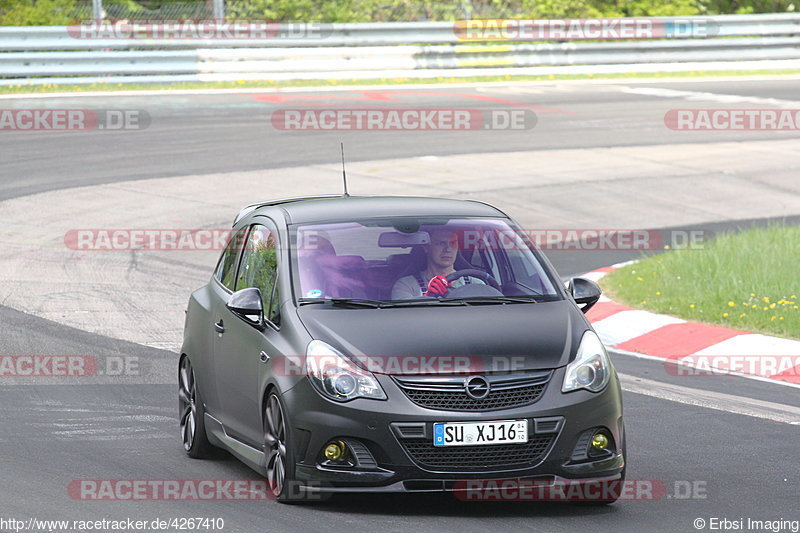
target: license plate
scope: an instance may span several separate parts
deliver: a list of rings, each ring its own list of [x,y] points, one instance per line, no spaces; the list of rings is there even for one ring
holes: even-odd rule
[[[507,420],[505,421],[475,422],[463,423],[458,422],[450,423],[434,423],[434,446],[467,446],[516,443],[528,443],[528,424],[526,420]]]

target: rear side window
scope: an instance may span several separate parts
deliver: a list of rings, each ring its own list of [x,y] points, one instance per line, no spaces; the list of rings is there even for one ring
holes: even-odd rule
[[[232,233],[231,238],[221,256],[214,276],[219,282],[229,290],[233,291],[235,283],[237,261],[246,233],[246,229],[241,229]]]
[[[276,231],[261,225],[254,225],[251,230],[244,247],[236,285],[236,291],[252,287],[260,289],[266,318],[274,324],[279,324],[279,304],[280,300],[277,289],[278,261],[278,237]]]

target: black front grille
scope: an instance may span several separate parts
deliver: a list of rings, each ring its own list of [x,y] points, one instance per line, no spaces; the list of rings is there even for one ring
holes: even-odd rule
[[[551,375],[551,371],[539,371],[522,374],[504,374],[498,375],[490,374],[483,376],[490,385],[490,393],[483,399],[474,399],[467,395],[464,384],[467,379],[463,376],[437,376],[415,377],[398,376],[394,379],[410,400],[421,406],[432,409],[451,411],[480,411],[505,409],[529,405],[535,402],[540,398],[546,387]]]
[[[477,471],[494,468],[519,467],[533,466],[543,459],[556,435],[549,435],[537,436],[532,435],[527,443],[521,444],[514,444],[471,446],[435,447],[430,439],[408,439],[400,441],[405,450],[412,459],[421,466],[432,469],[466,471]]]

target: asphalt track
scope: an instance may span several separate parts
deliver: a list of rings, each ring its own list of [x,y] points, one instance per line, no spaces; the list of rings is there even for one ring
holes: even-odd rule
[[[667,487],[667,495],[655,501],[624,501],[603,509],[560,504],[461,502],[448,495],[343,495],[313,506],[286,506],[271,502],[112,502],[74,501],[66,490],[74,479],[258,479],[258,475],[222,452],[215,460],[195,461],[184,457],[178,437],[175,386],[124,382],[97,384],[68,381],[43,385],[0,382],[3,428],[0,432],[0,518],[61,519],[223,517],[226,531],[573,531],[582,529],[628,531],[692,531],[695,518],[799,520],[800,470],[796,464],[800,426],[690,404],[694,391],[714,392],[800,408],[798,389],[732,377],[683,378],[666,373],[662,363],[613,354],[616,368],[629,379],[653,380],[683,387],[683,398],[667,398],[625,391],[629,479],[657,481]],[[502,90],[437,88],[383,95],[401,107],[477,107],[482,109],[526,106],[537,111],[538,127],[527,131],[410,134],[394,132],[283,133],[265,126],[267,114],[277,106],[300,107],[297,96],[279,103],[273,95],[118,97],[2,101],[3,108],[70,107],[145,109],[153,119],[149,129],[135,132],[43,133],[1,133],[3,165],[0,169],[0,200],[75,187],[153,178],[328,164],[336,158],[339,138],[345,141],[350,161],[493,152],[535,152],[559,149],[602,149],[627,146],[666,147],[687,143],[701,147],[725,140],[749,144],[798,141],[798,132],[671,132],[662,126],[665,111],[678,107],[799,107],[796,80],[635,84],[554,84]],[[83,331],[0,306],[0,354],[102,354],[106,357],[135,356],[157,368],[168,368],[175,354]],[[631,258],[631,252],[550,254],[562,277]],[[776,205],[776,216],[790,216],[798,195],[797,165],[787,165],[770,176],[760,176],[790,207]],[[704,227],[722,230],[769,218],[769,214],[732,209],[728,215],[708,214]],[[312,93],[300,101],[326,105],[365,105],[363,93]],[[643,94],[630,88],[739,96],[739,101],[723,103],[713,96],[697,101],[676,93]],[[705,489],[687,499],[677,490],[688,482]],[[514,205],[512,195],[494,192],[493,203]],[[30,224],[46,224],[46,213],[30,213]],[[269,182],[253,196],[269,198]],[[220,181],[220,195],[236,183]],[[630,205],[631,213],[646,211],[647,205]],[[575,182],[570,192],[579,197],[582,184]],[[576,222],[586,205],[575,205]],[[409,194],[427,194],[414,188]]]

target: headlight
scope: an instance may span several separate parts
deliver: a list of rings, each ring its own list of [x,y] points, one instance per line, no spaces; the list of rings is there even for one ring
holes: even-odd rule
[[[568,392],[584,388],[593,392],[599,392],[604,389],[610,380],[611,364],[605,348],[596,333],[588,329],[584,334],[581,340],[575,360],[567,366],[562,388],[562,392]]]
[[[373,374],[359,368],[336,350],[326,343],[318,340],[313,340],[308,344],[306,362],[306,372],[314,387],[324,396],[336,401],[345,402],[359,397],[383,400],[387,398],[381,386]]]

